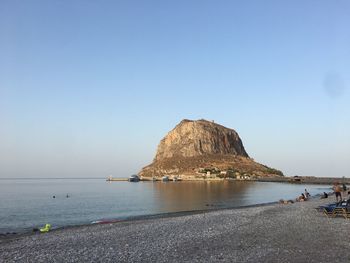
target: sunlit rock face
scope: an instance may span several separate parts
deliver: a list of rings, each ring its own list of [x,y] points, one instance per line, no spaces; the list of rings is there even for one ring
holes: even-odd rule
[[[187,120],[183,120],[171,131],[162,139],[158,147],[157,153],[154,161],[158,161],[165,158],[178,157],[192,157],[205,155],[222,154],[228,154],[237,155],[245,157],[249,157],[244,148],[241,140],[237,132],[232,129],[227,128],[218,124],[204,120],[193,121]]]
[[[200,171],[204,169],[216,169],[216,171],[224,172],[229,171],[237,176],[248,173],[252,176],[281,175],[281,172],[255,162],[249,157],[237,132],[234,130],[204,119],[193,121],[184,119],[160,141],[155,158],[151,164],[143,168],[139,175],[143,177],[156,177],[166,175],[178,175],[182,176],[191,175],[200,175]]]

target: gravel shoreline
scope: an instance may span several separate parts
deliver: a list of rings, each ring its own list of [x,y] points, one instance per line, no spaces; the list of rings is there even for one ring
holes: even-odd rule
[[[322,200],[314,198],[309,201],[285,205],[277,204],[249,207],[241,209],[228,209],[158,218],[122,222],[110,224],[82,226],[55,230],[45,234],[24,235],[13,238],[0,240],[0,262],[219,262],[350,262],[350,220],[342,218],[328,218],[313,208],[334,201],[334,197]]]

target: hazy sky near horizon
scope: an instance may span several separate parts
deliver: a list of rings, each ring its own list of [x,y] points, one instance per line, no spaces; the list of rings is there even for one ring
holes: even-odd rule
[[[235,129],[239,134],[249,155],[257,161],[282,170],[286,175],[339,176],[350,176],[350,1],[299,1],[181,1],[34,1],[2,0],[0,4],[0,177],[87,177],[126,176],[137,172],[154,158],[158,141],[182,119],[207,119]]]

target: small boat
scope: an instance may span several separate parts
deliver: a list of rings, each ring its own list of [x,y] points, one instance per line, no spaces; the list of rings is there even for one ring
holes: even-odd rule
[[[128,179],[129,182],[139,182],[140,180],[141,179],[137,176],[139,175],[131,175]]]
[[[157,181],[157,179],[158,178],[154,177],[152,179],[153,182]]]
[[[111,175],[107,177],[106,181],[112,181],[113,180],[112,175]]]
[[[162,179],[163,182],[168,182],[169,181],[169,177],[167,176],[163,176]]]
[[[174,182],[178,181],[178,177],[174,176],[173,179]]]

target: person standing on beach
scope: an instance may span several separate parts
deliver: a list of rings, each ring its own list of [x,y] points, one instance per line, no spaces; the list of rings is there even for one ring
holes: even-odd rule
[[[333,187],[334,193],[335,191],[336,201],[338,202],[340,201],[342,201],[341,190],[342,190],[339,184],[340,183],[335,183]],[[339,201],[338,200],[338,196],[339,197]]]

